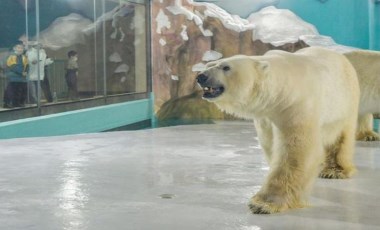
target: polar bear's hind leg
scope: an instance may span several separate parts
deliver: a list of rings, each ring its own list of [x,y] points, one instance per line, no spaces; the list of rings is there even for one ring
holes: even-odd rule
[[[318,176],[322,178],[333,179],[345,179],[350,177],[357,171],[353,163],[353,155],[354,151],[355,139],[353,134],[356,128],[351,125],[347,127],[337,139],[334,144],[330,145],[325,148],[326,155],[323,169]]]

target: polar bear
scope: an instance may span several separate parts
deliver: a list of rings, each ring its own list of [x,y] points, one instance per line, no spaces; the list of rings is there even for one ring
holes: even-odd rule
[[[356,70],[358,77],[361,92],[359,108],[358,127],[356,136],[357,140],[369,141],[373,141],[380,140],[380,135],[373,131],[373,113],[380,113],[380,52],[376,51],[360,50],[356,50],[344,54],[349,60]]]
[[[207,64],[207,68],[197,76],[197,83],[203,90],[203,98],[214,103],[222,110],[245,119],[253,119],[257,130],[260,143],[264,150],[270,167],[270,171],[265,182],[258,193],[254,195],[249,204],[251,211],[256,214],[268,214],[305,206],[308,193],[319,172],[319,177],[340,179],[351,177],[356,170],[353,161],[356,123],[360,92],[355,70],[347,59],[341,54],[321,48],[310,47],[302,49],[295,53],[290,53],[283,51],[269,51],[263,56],[246,56],[240,55],[218,60]]]

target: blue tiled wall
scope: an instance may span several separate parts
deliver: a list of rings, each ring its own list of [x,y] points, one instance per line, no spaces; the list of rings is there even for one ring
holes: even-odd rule
[[[304,20],[316,26],[320,33],[320,34],[330,36],[338,43],[344,45],[352,46],[365,49],[380,49],[380,19],[379,4],[375,4],[373,0],[281,0],[277,7],[278,8],[290,9]]]

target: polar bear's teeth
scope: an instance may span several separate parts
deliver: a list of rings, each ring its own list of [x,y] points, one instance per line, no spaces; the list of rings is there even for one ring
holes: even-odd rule
[[[205,87],[204,90],[207,91],[210,89],[207,87]]]

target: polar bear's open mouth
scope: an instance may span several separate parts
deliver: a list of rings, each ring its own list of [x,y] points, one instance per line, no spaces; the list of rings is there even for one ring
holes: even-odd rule
[[[219,96],[224,92],[224,87],[222,86],[218,87],[214,87],[207,86],[203,87],[204,94],[203,95],[204,98],[215,98]]]
[[[224,85],[219,82],[217,82],[214,78],[210,77],[207,74],[203,73],[202,73],[197,76],[196,80],[198,84],[203,90],[203,98],[208,99],[216,98],[217,97],[221,95],[225,90]]]

